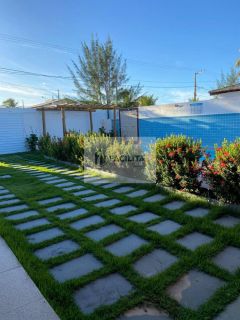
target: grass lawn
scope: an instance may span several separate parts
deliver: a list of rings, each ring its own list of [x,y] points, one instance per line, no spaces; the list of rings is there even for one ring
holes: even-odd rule
[[[57,313],[61,319],[75,320],[80,319],[126,319],[122,316],[128,311],[145,303],[151,304],[168,315],[169,319],[214,319],[240,296],[240,258],[234,266],[227,265],[240,246],[240,214],[225,207],[213,206],[203,199],[179,193],[169,193],[153,185],[122,185],[131,186],[133,190],[127,189],[126,193],[116,192],[122,186],[105,188],[105,184],[98,184],[90,179],[80,179],[72,174],[80,171],[45,159],[39,155],[26,153],[0,157],[0,208],[0,234],[6,241],[35,283]],[[41,249],[70,240],[70,251],[58,251],[54,258]],[[100,235],[89,231],[100,229],[101,236],[108,228],[99,228],[114,224],[113,233],[99,240],[93,240]],[[80,266],[77,270],[67,265],[58,266],[81,257]],[[109,207],[102,207],[97,204],[112,199],[120,200],[117,204]],[[18,211],[7,212],[6,208],[25,204],[29,207]],[[26,168],[49,174],[42,180],[31,171],[27,172]],[[79,192],[90,189],[96,192],[89,196],[101,195],[94,199]],[[220,255],[226,248],[230,248],[229,254],[222,264]],[[130,197],[130,193],[139,190],[147,190],[147,194]],[[46,219],[30,228],[22,223]],[[52,176],[72,182],[72,186],[65,185],[65,181],[53,181]],[[67,218],[61,214],[85,208]],[[16,215],[29,211],[37,211],[19,219]],[[68,204],[68,208],[48,209],[59,204]],[[227,219],[219,222],[225,224],[233,223],[231,227],[216,223],[221,216]],[[70,269],[82,273],[75,277],[71,277]],[[9,193],[4,191],[5,188],[16,197],[3,197]],[[87,294],[91,294],[92,305],[88,305]],[[19,198],[19,203],[4,202]],[[39,201],[54,198],[53,202],[49,203]],[[162,195],[161,199],[150,198],[154,195]],[[42,236],[48,234],[42,241],[35,240]],[[51,230],[50,232],[37,235],[38,232]],[[10,175],[10,178],[2,179],[3,175]],[[119,277],[111,279],[110,274]],[[136,216],[148,212],[152,214]],[[121,286],[116,283],[120,278]],[[191,211],[197,207],[199,211]],[[88,286],[95,283],[95,287]],[[44,163],[31,162],[32,160]],[[127,238],[122,242],[117,241]]]

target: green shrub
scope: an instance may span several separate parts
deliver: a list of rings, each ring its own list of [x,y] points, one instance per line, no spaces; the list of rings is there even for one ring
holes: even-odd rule
[[[51,138],[49,134],[48,134],[44,136],[39,137],[38,145],[39,151],[48,156],[53,156],[52,151],[52,142]]]
[[[195,141],[191,138],[181,135],[178,136],[172,135],[171,136],[157,140],[156,144],[151,146],[150,154],[146,158],[147,163],[146,168],[147,175],[152,181],[155,175],[156,182],[168,187],[172,187],[181,190],[192,192],[198,192],[199,188],[201,184],[199,180],[201,172],[200,160],[203,155],[203,150],[201,145],[201,141]]]
[[[26,142],[29,150],[33,152],[36,151],[38,143],[38,138],[36,134],[33,133],[29,135],[30,136],[26,138]]]
[[[206,165],[203,174],[210,185],[212,191],[217,198],[222,200],[225,202],[240,203],[240,137],[234,141],[235,142],[230,143],[225,139],[221,147],[215,146],[215,157],[213,160],[209,159],[206,160]]]

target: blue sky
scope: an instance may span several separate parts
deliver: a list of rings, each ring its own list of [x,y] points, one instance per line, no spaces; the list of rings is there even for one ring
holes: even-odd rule
[[[215,81],[219,77],[221,70],[228,71],[240,55],[239,47],[240,18],[239,20],[240,4],[238,0],[219,1],[215,0],[206,1],[174,0],[170,1],[156,0],[47,0],[36,1],[32,0],[0,0],[0,68],[8,68],[25,70],[33,72],[68,76],[67,65],[71,65],[71,59],[76,60],[77,52],[81,53],[81,42],[90,40],[92,34],[98,34],[99,40],[105,40],[107,36],[111,37],[117,50],[127,59],[128,70],[131,84],[141,83],[145,87],[144,92],[154,94],[158,97],[158,103],[165,103],[185,101],[192,97],[193,87],[193,73],[201,68],[205,70],[199,77],[199,97],[203,99],[208,98],[208,90],[215,87]],[[59,89],[61,95],[72,95],[74,87],[70,80],[52,79],[42,77],[24,76],[0,72],[0,102],[6,98],[13,97],[21,104],[23,99],[26,105],[41,102],[46,98],[51,98]],[[40,43],[39,45],[21,41],[17,38],[25,38]],[[51,46],[56,44],[61,48],[55,49]],[[50,44],[50,46],[41,45],[44,43]]]

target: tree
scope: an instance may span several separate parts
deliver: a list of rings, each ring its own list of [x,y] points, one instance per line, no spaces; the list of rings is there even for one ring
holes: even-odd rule
[[[127,81],[126,68],[126,61],[122,59],[121,55],[118,55],[113,46],[112,40],[109,38],[105,43],[101,44],[98,39],[93,37],[89,46],[85,41],[82,45],[83,55],[78,57],[78,63],[73,61],[73,68],[69,68],[78,96],[80,101],[88,101],[101,104],[111,104],[116,102],[117,98],[117,93]]]
[[[235,68],[240,68],[240,57],[236,62],[235,66],[237,67]],[[238,75],[240,78],[240,72],[239,70]]]
[[[225,74],[222,71],[220,80],[217,80],[217,87],[219,88],[223,88],[223,87],[235,85],[239,83],[239,77],[240,75],[234,67],[233,66],[230,70],[230,72]]]
[[[157,98],[152,95],[142,95],[138,100],[139,106],[148,106],[155,105],[155,104],[157,100]]]
[[[118,93],[118,105],[119,105],[125,108],[135,107],[139,105],[139,99],[141,98],[140,94],[142,90],[142,88],[139,83],[137,86],[131,86],[128,88],[121,89]]]
[[[2,102],[2,105],[6,107],[11,108],[16,107],[18,104],[18,102],[11,98],[8,99]]]

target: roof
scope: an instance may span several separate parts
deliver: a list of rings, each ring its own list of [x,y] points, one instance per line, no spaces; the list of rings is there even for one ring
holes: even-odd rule
[[[234,85],[221,88],[209,91],[209,94],[212,95],[217,95],[225,93],[235,92],[240,91],[240,83],[235,85]]]

